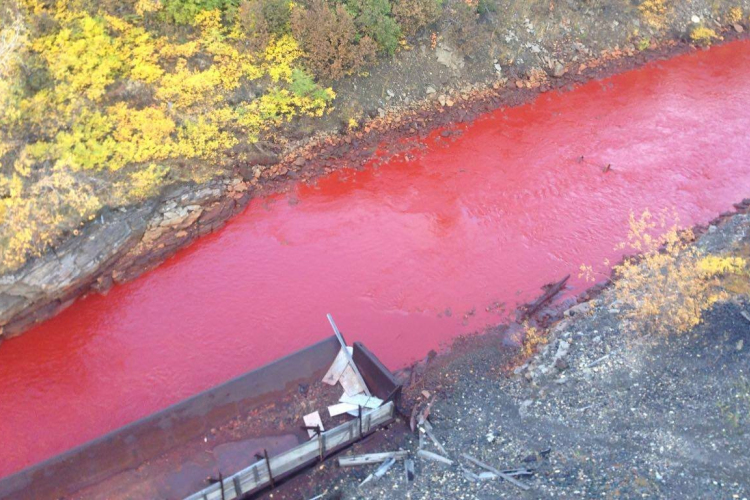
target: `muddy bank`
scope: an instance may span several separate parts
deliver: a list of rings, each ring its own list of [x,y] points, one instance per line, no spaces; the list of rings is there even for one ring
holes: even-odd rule
[[[636,337],[622,333],[619,305],[609,287],[594,294],[597,298],[568,309],[551,328],[549,343],[530,359],[519,358],[518,348],[502,344],[502,329],[459,341],[452,353],[433,359],[407,390],[406,414],[411,404],[424,404],[427,395],[437,397],[430,414],[435,436],[457,463],[451,466],[416,458],[416,478],[407,483],[401,463],[391,469],[384,478],[361,488],[357,486],[371,471],[371,467],[349,470],[329,468],[291,493],[281,489],[272,498],[322,495],[327,498],[526,498],[618,496],[624,498],[660,497],[745,498],[750,494],[747,453],[750,398],[747,370],[750,321],[742,315],[750,310],[748,295],[738,295],[710,310],[702,323],[685,335],[669,337]],[[701,252],[718,255],[730,252],[747,257],[750,253],[750,216],[743,213],[714,220],[696,243]],[[498,469],[528,469],[534,474],[518,478],[531,488],[525,492],[504,481],[476,479],[479,470],[460,457],[464,452]],[[409,417],[402,419],[402,433],[391,432],[389,441],[367,449],[372,452],[401,449],[416,453],[420,443],[406,428]],[[424,449],[441,453],[428,439]]]
[[[560,76],[526,76],[516,80],[496,79],[490,84],[466,85],[452,93],[432,94],[418,103],[398,107],[367,122],[360,129],[344,134],[328,134],[300,146],[273,165],[238,165],[232,178],[214,180],[206,184],[182,186],[142,205],[106,211],[85,227],[78,236],[13,274],[3,276],[0,282],[0,326],[3,338],[14,336],[62,310],[79,297],[91,292],[105,293],[113,284],[125,282],[158,265],[175,252],[200,236],[214,231],[233,215],[241,211],[252,197],[285,190],[297,181],[307,182],[340,168],[366,165],[381,144],[390,145],[380,159],[415,147],[418,143],[399,140],[423,138],[435,128],[468,121],[483,113],[499,107],[524,104],[542,92],[565,89],[580,83],[638,67],[648,62],[677,55],[694,49],[685,42],[666,41],[659,47],[642,51],[627,49],[601,53],[582,61],[571,62]],[[733,30],[724,34],[727,40],[743,36]],[[263,163],[271,163],[280,159],[269,152]],[[448,139],[452,132],[448,130],[443,133]]]

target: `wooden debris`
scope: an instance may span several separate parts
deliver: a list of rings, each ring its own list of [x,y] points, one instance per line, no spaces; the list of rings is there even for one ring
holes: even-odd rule
[[[371,394],[365,383],[364,379],[361,374],[353,359],[352,354],[348,350],[345,342],[332,317],[331,314],[327,314],[327,317],[336,336],[343,349],[342,350],[348,358],[349,364],[354,371],[358,380],[363,387],[366,395],[371,396]]]
[[[404,451],[396,451],[394,452],[387,452],[366,454],[351,456],[344,456],[339,458],[338,461],[340,467],[345,467],[365,465],[384,462],[392,458],[399,460],[406,458],[408,456],[408,452]]]
[[[426,399],[430,399],[431,395],[431,393],[430,392],[426,390],[422,390],[421,393]]]
[[[413,481],[415,477],[414,462],[412,459],[405,459],[404,462],[405,475],[407,483],[409,483]]]
[[[319,413],[320,412],[316,411],[309,414],[303,416],[304,424],[308,427],[319,428],[321,432],[325,430]],[[317,435],[316,431],[309,429],[307,431],[309,436],[311,438]]]
[[[347,394],[342,395],[339,400],[342,403],[347,403],[355,406],[354,410],[358,406],[374,409],[379,407],[383,404],[383,400],[373,396],[366,396],[360,393],[355,395],[351,396]]]
[[[337,384],[344,371],[349,365],[348,357],[347,357],[342,348],[337,355],[329,369],[322,380],[325,383],[333,386]],[[353,347],[348,347],[346,348],[350,353],[353,353]]]
[[[564,276],[564,278],[557,282],[548,284],[543,286],[544,292],[538,299],[520,308],[523,311],[520,316],[519,321],[523,321],[530,318],[540,309],[564,288],[571,275]]]
[[[347,365],[340,378],[339,377],[339,382],[347,395],[353,396],[364,393],[366,388],[357,377],[350,365]]]
[[[444,456],[448,454],[443,445],[437,439],[432,432],[432,427],[427,420],[423,424],[423,428],[424,432],[432,441],[435,445],[441,452]]]
[[[530,489],[529,486],[517,480],[511,476],[502,472],[499,470],[480,461],[469,455],[464,453],[462,456],[467,460],[472,463],[493,473],[499,477],[507,481],[521,489],[526,490]]]
[[[741,314],[749,323],[750,321],[750,313],[747,313],[749,312],[743,310],[742,312],[741,310]]]
[[[425,450],[418,450],[417,455],[422,458],[429,460],[451,465],[454,463],[451,459],[445,457]]]
[[[374,479],[376,480],[384,476],[391,467],[395,464],[396,460],[395,458],[390,458],[378,468],[375,472],[371,474],[363,481],[358,485],[361,487],[370,481]]]
[[[352,411],[357,411],[358,406],[353,404],[347,403],[340,403],[329,406],[328,410],[331,417],[334,417]]]

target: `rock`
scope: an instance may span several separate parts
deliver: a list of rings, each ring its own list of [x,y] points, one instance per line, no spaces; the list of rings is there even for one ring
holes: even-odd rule
[[[735,348],[736,348],[737,351],[741,351],[743,348],[744,344],[744,340],[742,339],[740,339],[736,344]]]
[[[523,418],[524,418],[528,415],[529,409],[529,408],[533,402],[533,400],[529,399],[520,403],[519,408],[519,415]]]
[[[383,118],[385,115],[386,114],[384,109],[382,108],[378,108],[377,110],[379,117]]]
[[[717,230],[718,229],[717,226],[713,225],[710,225],[708,228],[708,232],[711,233],[715,233]]]
[[[438,101],[442,107],[446,105],[446,97],[445,95],[441,95],[439,96],[438,97]]]
[[[743,26],[737,23],[736,23],[732,25],[733,29],[738,33],[742,33],[744,30]]]
[[[570,343],[563,340],[560,340],[558,344],[558,348],[554,356],[555,361],[562,359],[568,354],[570,347]]]
[[[591,306],[590,300],[586,302],[583,302],[572,307],[564,312],[564,315],[567,317],[586,314],[590,310]]]
[[[395,94],[392,90],[388,89],[387,91],[386,89],[386,94],[390,97],[394,97],[395,95]]]
[[[435,94],[436,93],[436,89],[434,87],[430,86],[428,86],[425,91],[427,95]]]
[[[562,371],[568,368],[569,366],[568,362],[564,359],[560,358],[555,361],[555,366],[558,370]]]
[[[500,64],[496,63],[495,62],[494,67],[495,71],[498,76],[502,76],[502,68]]]
[[[446,106],[451,107],[454,105],[454,101],[450,98],[446,98],[445,104]]]
[[[464,58],[452,51],[449,47],[442,45],[435,49],[436,58],[439,63],[455,71],[459,71],[465,64]]]
[[[306,161],[304,157],[303,156],[299,156],[294,160],[293,165],[297,167],[301,167],[305,165]]]
[[[556,60],[553,67],[552,76],[558,78],[562,77],[565,73],[565,68],[563,64]]]
[[[700,17],[696,15],[692,15],[691,19],[692,23],[697,24],[699,24],[701,20],[700,21]]]

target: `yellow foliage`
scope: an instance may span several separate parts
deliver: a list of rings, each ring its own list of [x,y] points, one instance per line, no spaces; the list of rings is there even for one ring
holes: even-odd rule
[[[523,357],[529,357],[535,353],[539,347],[547,344],[549,340],[545,332],[534,327],[531,327],[524,323],[524,329],[525,333],[522,346],[521,353]]]
[[[743,9],[739,6],[735,6],[729,10],[728,14],[727,19],[730,24],[740,23],[743,18]]]
[[[144,169],[137,171],[130,175],[127,185],[124,187],[126,192],[123,198],[128,201],[143,200],[157,194],[163,185],[164,179],[169,172],[169,168],[152,163]]]
[[[692,41],[697,44],[703,46],[707,46],[711,45],[712,41],[718,37],[715,31],[711,29],[704,26],[698,26],[692,30],[690,36]]]
[[[23,264],[29,256],[39,255],[64,234],[67,220],[71,218],[78,220],[86,220],[93,216],[102,206],[90,187],[77,181],[71,174],[63,170],[56,169],[52,174],[24,189],[19,178],[14,176],[6,187],[7,195],[1,201],[3,216],[0,222],[0,268],[13,269]]]
[[[290,83],[293,69],[292,64],[303,54],[297,43],[291,35],[284,35],[276,39],[272,39],[269,43],[265,52],[266,70],[272,81],[277,82],[283,80]]]
[[[41,38],[33,42],[33,48],[45,58],[50,73],[56,80],[55,98],[60,102],[71,99],[79,93],[84,93],[89,99],[98,100],[104,95],[106,87],[115,81],[119,73],[125,69],[126,62],[118,48],[106,31],[104,21],[95,19],[87,14],[80,14],[71,18],[59,32]]]
[[[661,30],[666,27],[667,18],[672,8],[668,5],[667,0],[643,0],[638,8],[645,22],[654,29]]]
[[[335,93],[319,86],[297,65],[304,53],[290,34],[272,38],[266,47],[251,53],[247,37],[232,17],[225,27],[219,9],[197,12],[192,31],[155,32],[152,13],[163,9],[163,0],[136,0],[134,7],[139,16],[125,16],[82,0],[22,0],[23,12],[37,26],[45,16],[43,35],[27,41],[25,31],[0,30],[0,44],[9,39],[20,56],[7,60],[0,50],[0,159],[8,163],[0,165],[0,242],[3,248],[0,265],[4,270],[20,266],[29,255],[37,255],[94,214],[103,205],[128,203],[154,195],[171,179],[207,178],[225,163],[226,153],[241,140],[252,141],[298,115],[319,116],[326,112]],[[24,75],[40,75],[41,80],[30,86],[20,81],[19,62],[29,69]],[[237,97],[252,93],[237,90],[263,78],[252,87],[263,89],[258,96],[239,102]],[[211,166],[205,169],[199,161],[188,163],[190,170],[174,168],[180,159],[198,159]],[[55,190],[55,196],[46,196],[47,190]]]
[[[665,228],[664,217],[658,224],[648,211],[637,218],[631,213],[628,248],[642,253],[638,259],[629,259],[614,268],[614,273],[617,277],[614,287],[617,300],[625,306],[623,329],[632,332],[669,334],[687,332],[702,321],[703,313],[718,301],[727,299],[728,295],[722,284],[722,278],[727,275],[747,274],[747,262],[740,257],[703,255],[696,246],[688,244],[694,238],[690,231],[679,232],[676,225],[667,228],[663,234],[658,234]]]

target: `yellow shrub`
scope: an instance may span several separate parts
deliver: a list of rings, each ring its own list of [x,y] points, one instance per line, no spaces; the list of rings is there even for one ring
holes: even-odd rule
[[[697,44],[703,46],[707,46],[711,45],[712,41],[718,37],[715,31],[711,29],[704,26],[698,26],[692,30],[690,36],[692,41]]]
[[[118,76],[126,67],[126,60],[118,50],[118,46],[107,33],[105,23],[86,14],[80,14],[70,19],[58,33],[40,38],[33,43],[33,48],[43,56],[51,74],[56,81],[55,96],[58,102],[74,99],[80,93],[84,93],[89,99],[98,100],[104,95],[106,87],[115,81]]]
[[[728,14],[727,19],[730,24],[740,23],[743,18],[743,10],[740,6],[735,6],[729,10]]]
[[[666,26],[667,18],[671,10],[671,9],[665,0],[643,0],[638,7],[638,8],[644,21],[652,28],[658,30],[663,30]]]
[[[284,35],[276,39],[272,39],[267,46],[265,53],[266,70],[272,81],[277,82],[280,80],[291,82],[292,72],[293,69],[292,64],[303,54],[297,43],[291,35]]]
[[[722,284],[722,278],[727,275],[746,273],[747,263],[740,257],[704,255],[693,245],[688,244],[693,234],[689,231],[679,233],[676,225],[666,228],[663,217],[659,225],[647,211],[638,218],[631,214],[628,248],[641,252],[640,258],[636,260],[626,260],[614,268],[614,275],[618,277],[614,284],[615,295],[626,311],[622,313],[624,330],[633,332],[666,334],[687,332],[701,322],[705,311],[718,301],[727,299],[728,295]],[[665,229],[665,233],[659,237],[658,232]]]
[[[129,181],[124,187],[125,192],[123,201],[130,202],[146,199],[158,193],[162,186],[164,179],[169,172],[169,168],[152,163],[144,169],[135,172],[129,176]]]

